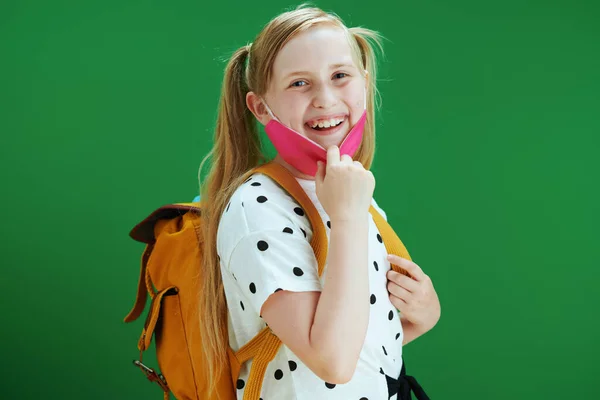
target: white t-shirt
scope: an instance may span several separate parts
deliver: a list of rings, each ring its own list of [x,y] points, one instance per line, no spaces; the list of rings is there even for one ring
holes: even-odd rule
[[[311,245],[312,231],[308,218],[297,202],[273,180],[264,174],[256,173],[235,191],[221,217],[217,235],[217,248],[228,308],[229,342],[235,352],[250,340],[267,325],[259,314],[263,303],[278,289],[300,292],[305,291],[321,291],[327,271],[326,265],[321,280],[318,275],[317,262]],[[402,344],[403,334],[398,312],[388,298],[386,273],[390,268],[386,250],[373,219],[369,214],[368,270],[369,274],[371,310],[367,334],[354,375],[348,383],[332,385],[319,378],[285,345],[281,346],[275,358],[268,366],[260,394],[263,400],[316,400],[325,399],[388,400],[388,389],[384,373],[398,379],[402,365]],[[329,219],[316,195],[315,181],[296,178],[316,207],[326,228],[328,243],[330,226]],[[237,386],[237,398],[242,399],[249,374],[251,361],[242,366]],[[372,203],[383,217],[388,219],[373,199]]]

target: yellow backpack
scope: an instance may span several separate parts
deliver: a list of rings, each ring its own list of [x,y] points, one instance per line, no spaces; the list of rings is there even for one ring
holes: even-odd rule
[[[241,365],[249,360],[253,361],[243,400],[259,400],[263,379],[268,363],[273,360],[282,342],[267,327],[237,351],[228,348],[229,362],[218,379],[216,394],[209,399],[206,394],[209,383],[200,372],[206,368],[199,331],[199,283],[204,276],[200,267],[202,246],[196,233],[202,223],[201,202],[171,204],[158,208],[131,230],[130,236],[135,240],[146,244],[141,259],[141,267],[135,304],[133,308],[125,318],[125,322],[131,322],[137,319],[144,310],[148,294],[152,300],[138,344],[139,358],[133,364],[141,369],[149,380],[157,382],[164,392],[164,399],[169,399],[171,393],[178,399],[211,400],[236,400],[236,387]],[[288,170],[272,161],[246,172],[246,178],[255,173],[262,173],[272,178],[292,196],[305,211],[313,229],[312,245],[318,264],[318,271],[321,276],[326,261],[328,244],[324,226],[317,210],[302,188]],[[406,248],[385,219],[371,206],[369,211],[373,217],[388,253],[411,259]],[[159,372],[143,363],[143,354],[150,346],[154,334]],[[406,271],[393,264],[393,270],[409,275]],[[223,321],[224,327],[227,328],[227,321]]]

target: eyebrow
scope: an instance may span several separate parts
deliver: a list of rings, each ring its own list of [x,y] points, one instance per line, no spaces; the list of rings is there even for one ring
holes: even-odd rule
[[[284,80],[291,78],[292,76],[301,75],[308,75],[311,73],[308,71],[294,71],[284,76]],[[333,64],[328,67],[331,69],[335,69],[343,67],[354,68],[356,67],[352,64],[346,63],[336,63],[338,64]]]

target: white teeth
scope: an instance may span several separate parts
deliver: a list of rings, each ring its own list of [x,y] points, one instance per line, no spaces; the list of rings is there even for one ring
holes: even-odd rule
[[[317,127],[321,128],[328,128],[332,126],[335,126],[342,122],[343,122],[344,118],[333,118],[335,119],[326,120],[311,124],[312,129]]]

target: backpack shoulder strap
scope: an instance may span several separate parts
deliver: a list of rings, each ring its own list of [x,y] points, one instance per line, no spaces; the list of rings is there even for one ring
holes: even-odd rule
[[[369,210],[380,233],[388,254],[394,254],[406,259],[412,260],[408,251],[394,230],[390,225],[372,205]],[[405,275],[410,276],[408,272],[402,268],[394,264],[391,264],[392,269],[397,272]]]

